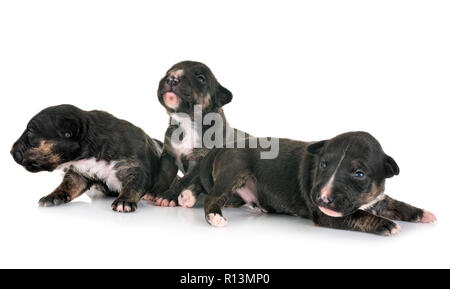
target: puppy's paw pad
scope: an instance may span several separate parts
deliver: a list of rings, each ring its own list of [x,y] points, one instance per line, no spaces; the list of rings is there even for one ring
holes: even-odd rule
[[[147,201],[149,202],[153,202],[155,199],[155,197],[149,194],[145,194],[142,198],[142,199]]]
[[[225,218],[219,214],[215,214],[211,213],[207,215],[207,220],[209,224],[215,227],[223,227],[227,225],[227,222]]]
[[[422,218],[417,222],[424,223],[430,223],[435,224],[437,223],[437,219],[435,215],[432,213],[428,211],[424,210]]]
[[[131,202],[119,200],[115,200],[111,206],[112,210],[119,212],[124,212],[126,213],[135,211],[137,209],[137,205],[135,202]]]
[[[196,202],[196,198],[191,190],[185,190],[179,195],[178,200],[179,205],[185,208],[190,208],[194,206]]]

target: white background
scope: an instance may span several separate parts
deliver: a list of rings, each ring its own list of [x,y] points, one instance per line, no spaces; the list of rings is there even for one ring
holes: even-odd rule
[[[0,267],[145,267],[156,268],[201,267],[215,268],[378,267],[449,267],[450,222],[448,103],[450,92],[450,3],[446,1],[101,1],[0,1],[0,40],[1,156]],[[234,100],[224,108],[226,115],[232,126],[258,136],[274,136],[305,140],[320,140],[351,130],[364,130],[373,134],[400,166],[402,174],[387,181],[387,193],[394,197],[434,212],[438,218],[438,225],[400,223],[404,231],[399,236],[387,238],[367,234],[314,227],[309,220],[277,215],[256,216],[243,209],[226,209],[224,213],[230,223],[222,229],[212,228],[205,222],[202,209],[160,208],[141,202],[136,213],[120,214],[110,210],[111,199],[94,199],[84,196],[69,204],[54,208],[37,208],[38,199],[53,190],[61,180],[60,172],[30,174],[13,162],[9,150],[32,116],[45,107],[68,102],[87,110],[102,109],[142,127],[151,137],[162,138],[169,119],[156,97],[157,83],[171,64],[187,59],[201,61],[210,66],[220,82],[234,93]]]

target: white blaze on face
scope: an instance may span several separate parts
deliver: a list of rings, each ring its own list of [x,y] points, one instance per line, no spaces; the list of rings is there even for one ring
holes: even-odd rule
[[[339,162],[335,169],[335,170],[327,183],[321,190],[320,194],[320,198],[325,201],[326,200],[328,200],[328,198],[331,194],[335,178],[335,176],[341,164],[344,159],[349,146],[347,146],[343,153]]]

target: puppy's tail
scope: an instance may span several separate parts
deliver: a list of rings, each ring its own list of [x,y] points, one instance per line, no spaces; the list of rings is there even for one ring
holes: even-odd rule
[[[216,156],[220,150],[221,149],[213,149],[204,157],[200,163],[200,177],[201,183],[207,194],[211,193],[214,182],[212,175],[213,166],[215,161]]]

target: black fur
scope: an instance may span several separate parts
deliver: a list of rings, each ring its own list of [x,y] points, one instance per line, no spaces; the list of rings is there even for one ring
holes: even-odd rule
[[[175,121],[174,115],[181,113],[185,114],[189,117],[191,121],[194,120],[194,105],[202,105],[202,113],[203,117],[208,113],[216,113],[220,115],[224,123],[223,132],[223,136],[225,140],[233,142],[238,137],[237,130],[231,129],[234,133],[234,138],[226,134],[227,125],[225,116],[221,107],[232,100],[232,93],[218,82],[211,70],[203,63],[191,61],[183,61],[171,67],[160,81],[157,94],[159,102],[161,103],[171,117],[171,122]],[[154,191],[156,204],[164,206],[173,206],[178,204],[179,197],[183,190],[188,188],[192,193],[196,199],[199,194],[204,192],[199,179],[199,162],[209,149],[205,147],[199,148],[193,148],[188,152],[181,153],[176,150],[172,138],[173,132],[179,127],[178,123],[174,124],[170,124],[165,135],[163,156],[161,160],[164,168],[160,173],[162,178],[167,179],[174,178],[177,173],[178,169],[185,175],[167,191]],[[168,105],[166,97],[170,94],[173,102],[174,97],[178,103],[176,107]],[[202,130],[203,134],[213,125],[208,125],[202,124]],[[153,200],[153,195],[148,198]],[[203,139],[203,135],[198,136]],[[239,198],[236,202],[240,203]]]
[[[208,194],[205,198],[205,214],[208,221],[217,214],[221,216],[223,204],[231,197],[237,194],[242,196],[243,191],[253,191],[245,201],[259,207],[264,211],[294,215],[312,219],[315,224],[328,227],[368,232],[385,235],[394,234],[399,227],[393,222],[383,216],[405,221],[421,221],[424,211],[383,195],[385,179],[399,173],[399,168],[393,159],[385,154],[377,140],[366,132],[352,132],[340,135],[332,139],[313,143],[280,139],[279,154],[276,159],[260,159],[261,148],[247,149],[213,149],[201,162],[201,181]],[[326,186],[334,175],[332,186]],[[341,215],[330,216],[330,212],[339,213]],[[371,202],[372,206],[363,206]]]
[[[40,205],[45,206],[67,202],[80,195],[94,185],[107,194],[118,196],[111,207],[115,210],[124,211],[132,211],[136,209],[137,203],[146,192],[151,192],[155,185],[155,178],[160,168],[160,153],[162,149],[162,143],[149,137],[144,131],[128,122],[117,118],[108,113],[101,111],[85,111],[71,105],[59,105],[44,109],[30,120],[25,131],[19,139],[13,146],[11,153],[17,163],[23,166],[30,172],[49,171],[64,167],[66,173],[62,184],[51,194],[41,199]],[[110,164],[115,161],[115,175],[121,184],[121,190],[116,186],[111,187],[99,174],[91,175],[81,171],[75,166],[73,162],[92,159]]]

